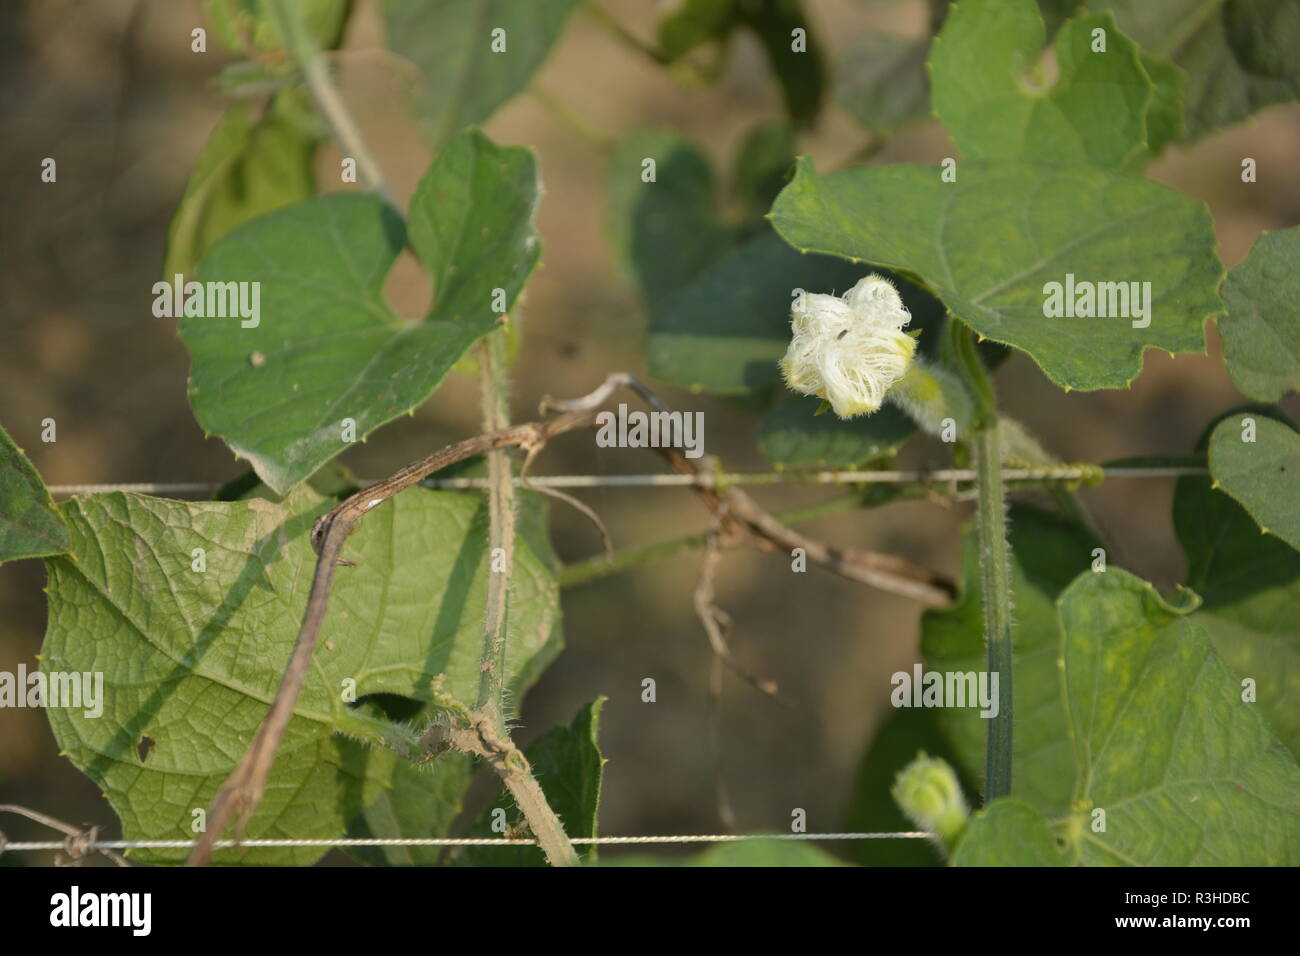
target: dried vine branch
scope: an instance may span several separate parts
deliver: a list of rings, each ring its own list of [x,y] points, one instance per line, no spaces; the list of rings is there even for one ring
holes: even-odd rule
[[[732,624],[730,616],[715,603],[716,574],[727,535],[725,528],[727,514],[725,501],[715,520],[715,525],[708,535],[700,577],[693,596],[694,607],[708,637],[715,659],[726,666],[739,677],[762,693],[775,697],[779,693],[776,681],[751,675],[734,657],[726,638]]]
[[[131,863],[114,851],[96,846],[99,828],[96,826],[83,830],[41,812],[13,804],[0,804],[0,813],[6,812],[22,816],[63,833],[67,836],[63,847],[74,864],[91,852],[99,852],[120,867],[131,867]],[[0,831],[0,854],[3,854],[8,841],[4,834]]]
[[[848,579],[918,600],[928,606],[950,607],[957,594],[956,583],[949,577],[900,557],[849,547],[833,546],[798,532],[781,523],[738,487],[724,487],[722,481],[692,485],[693,489],[715,515],[721,515],[726,530],[762,550],[790,553],[797,548],[803,549],[808,559]],[[619,388],[630,388],[658,412],[671,411],[651,390],[628,373],[615,373],[589,395],[570,401],[543,400],[542,410],[587,411],[594,410]],[[675,472],[696,477],[702,473],[699,467],[675,448],[658,448]]]
[[[318,557],[306,609],[294,650],[272,705],[243,758],[218,792],[208,812],[208,826],[187,861],[187,865],[206,865],[214,847],[232,820],[237,821],[237,840],[259,803],[277,751],[308,672],[328,604],[336,568],[342,563],[343,543],[363,515],[434,472],[465,459],[495,449],[516,446],[524,450],[529,463],[554,436],[592,423],[591,414],[574,412],[546,421],[520,425],[461,441],[403,468],[385,480],[359,491],[317,519],[311,533],[311,543]]]

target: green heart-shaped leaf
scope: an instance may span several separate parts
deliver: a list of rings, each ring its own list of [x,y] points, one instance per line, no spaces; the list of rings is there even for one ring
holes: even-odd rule
[[[1067,589],[1060,601],[1065,710],[1076,769],[1072,807],[1079,816],[1070,835],[1078,862],[1099,865],[1295,865],[1300,859],[1300,769],[1254,704],[1243,701],[1241,683],[1214,651],[1207,633],[1180,609],[1166,604],[1151,586],[1118,568],[1100,574],[1084,573]],[[1098,829],[1095,808],[1105,811],[1104,829]]]
[[[725,251],[731,237],[714,210],[714,175],[706,156],[693,141],[673,133],[650,130],[638,133],[621,140],[610,155],[606,171],[606,231],[621,266],[636,280],[653,315],[657,315],[683,287]]]
[[[1059,78],[1048,90],[1032,89],[1026,76],[1040,56],[1045,40],[1044,23],[1033,0],[1005,0],[996,4],[955,4],[932,46],[930,64],[934,109],[966,159],[1020,159],[1122,168],[1147,157],[1148,111],[1155,98],[1155,87],[1142,64],[1139,48],[1119,32],[1111,15],[1095,15],[1067,22],[1057,35],[1054,49]]]
[[[930,37],[914,38],[875,32],[864,34],[855,40],[836,66],[835,100],[867,129],[876,132],[889,132],[930,112],[930,83],[927,59],[931,43]]]
[[[259,319],[185,316],[179,326],[192,358],[190,401],[198,421],[250,462],[264,482],[281,495],[346,448],[344,420],[351,419],[356,440],[425,401],[458,359],[502,317],[493,306],[510,307],[538,259],[541,244],[532,224],[539,189],[533,156],[526,149],[498,147],[474,129],[449,142],[418,186],[410,204],[410,245],[435,278],[434,301],[422,321],[409,321],[394,314],[383,299],[383,281],[407,239],[401,218],[377,197],[340,193],[297,203],[247,223],[217,243],[199,267],[205,283],[257,282],[260,300]]]
[[[412,108],[434,145],[441,145],[464,127],[485,121],[498,107],[525,88],[562,32],[569,16],[582,2],[576,0],[382,0],[382,10],[388,45],[394,52],[420,69],[420,79],[415,87]]]
[[[304,488],[280,505],[265,500],[189,503],[121,493],[74,499],[62,508],[72,534],[71,554],[49,560],[51,611],[41,661],[44,671],[103,674],[102,716],[88,716],[84,709],[47,708],[60,748],[105,791],[129,839],[190,839],[195,810],[205,809],[244,752],[276,693],[300,626],[316,560],[308,539],[314,518],[331,504]],[[411,489],[368,514],[344,548],[355,567],[339,568],[312,667],[285,734],[261,804],[247,830],[249,837],[340,838],[359,817],[375,829],[390,787],[402,783],[438,794],[445,773],[463,782],[466,768],[457,761],[405,766],[386,751],[373,751],[347,735],[362,734],[366,709],[350,707],[344,696],[396,695],[428,706],[436,679],[443,694],[472,703],[478,688],[488,565],[485,506],[471,497]],[[514,701],[554,653],[558,600],[554,579],[521,538],[516,545],[508,627],[507,688]],[[216,861],[308,864],[323,854],[321,848],[218,850]],[[426,821],[448,823],[461,797],[454,786],[443,798],[455,803]],[[183,851],[150,851],[145,859],[174,862]]]

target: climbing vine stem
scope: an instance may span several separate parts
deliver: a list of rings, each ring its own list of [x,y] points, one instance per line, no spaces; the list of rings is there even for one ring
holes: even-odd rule
[[[1011,632],[1011,591],[1010,558],[1006,524],[1006,503],[1001,464],[1001,437],[994,393],[990,377],[978,353],[972,331],[953,317],[950,321],[953,351],[975,404],[972,444],[976,460],[977,520],[981,574],[981,590],[984,633],[989,673],[998,675],[998,711],[989,721],[986,755],[985,803],[1010,794],[1011,789],[1013,726],[1013,650]]]
[[[507,659],[508,617],[516,528],[516,511],[512,464],[505,449],[488,452],[489,500],[489,570],[478,698],[472,726],[461,731],[459,740],[452,731],[447,743],[482,757],[497,773],[510,792],[549,862],[557,866],[575,865],[580,861],[557,815],[551,807],[523,753],[513,744],[507,727],[504,679]],[[483,424],[486,433],[499,432],[509,426],[508,387],[505,353],[505,331],[502,327],[487,335],[477,347]]]

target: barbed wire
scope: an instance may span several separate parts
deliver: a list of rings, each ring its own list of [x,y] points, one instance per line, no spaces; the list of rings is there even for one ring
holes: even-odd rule
[[[528,477],[525,482],[533,487],[565,488],[622,487],[711,487],[718,485],[769,485],[814,484],[825,485],[895,483],[948,484],[975,480],[976,472],[972,469],[862,471],[808,470],[787,469],[767,472],[744,473],[559,475]],[[1084,480],[1099,476],[1107,479],[1170,478],[1209,474],[1204,466],[1102,467],[1087,465],[1064,465],[1027,468],[1003,468],[1002,477],[1009,481],[1067,481]],[[49,492],[58,495],[94,494],[118,491],[148,494],[195,494],[216,492],[225,483],[182,482],[49,485]],[[488,488],[487,478],[461,477],[424,480],[423,486],[436,489],[459,490]],[[527,487],[521,479],[515,478],[516,486]],[[363,487],[375,482],[361,481]]]

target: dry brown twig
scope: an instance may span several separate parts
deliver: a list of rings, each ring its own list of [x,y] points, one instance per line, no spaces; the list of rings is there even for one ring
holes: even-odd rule
[[[526,453],[524,470],[554,436],[591,424],[592,414],[570,413],[545,421],[523,424],[459,442],[402,469],[387,479],[361,490],[315,520],[310,539],[318,558],[302,624],[290,661],[266,717],[241,760],[216,795],[209,810],[207,829],[197,842],[186,864],[194,866],[207,864],[216,843],[232,821],[236,822],[236,840],[242,838],[243,829],[260,801],[277,750],[289,722],[307,674],[327,608],[336,569],[341,564],[343,543],[363,515],[432,473],[470,457],[500,448],[519,447]]]
[[[0,804],[0,812],[7,812],[22,816],[64,833],[68,837],[64,842],[64,849],[74,865],[78,865],[81,859],[92,852],[99,852],[120,867],[130,867],[131,863],[114,851],[96,846],[99,828],[95,826],[83,830],[38,811],[12,804]],[[0,833],[0,854],[2,854],[7,841],[3,833]]]
[[[727,506],[725,500],[721,505],[715,523],[707,541],[699,580],[694,593],[694,608],[704,627],[714,656],[734,673],[757,690],[772,697],[777,697],[778,687],[775,681],[756,677],[743,668],[735,658],[726,639],[732,625],[731,617],[715,603],[715,585],[717,568],[729,533],[726,528]]]
[[[733,657],[726,639],[732,623],[731,618],[715,603],[715,578],[726,536],[724,503],[716,517],[706,542],[700,577],[694,593],[694,607],[708,637],[713,654],[710,669],[708,721],[708,738],[717,812],[723,828],[735,833],[737,823],[722,769],[721,728],[722,681],[724,664],[758,690],[775,696],[778,687],[774,681],[760,681],[745,671]]]
[[[720,491],[714,486],[717,482],[704,482],[693,487],[696,493],[715,515],[721,514],[725,502],[724,526],[734,535],[733,540],[744,540],[760,550],[790,552],[801,547],[810,561],[821,565],[845,578],[917,600],[929,606],[949,608],[957,595],[956,583],[946,576],[901,557],[849,547],[832,546],[784,526],[740,488],[733,487]],[[658,412],[671,411],[651,390],[628,373],[615,373],[589,395],[569,401],[542,400],[542,411],[558,410],[570,413],[595,410],[619,388],[630,388]],[[677,448],[656,448],[676,473],[698,477],[705,473]]]

